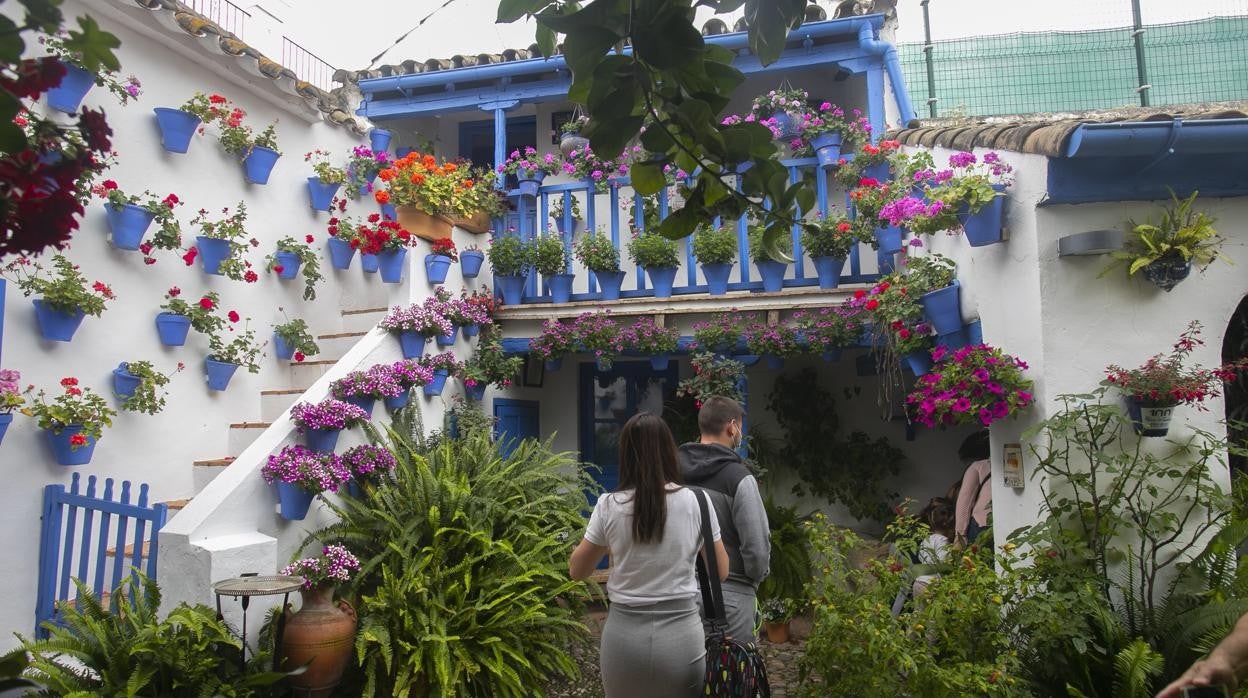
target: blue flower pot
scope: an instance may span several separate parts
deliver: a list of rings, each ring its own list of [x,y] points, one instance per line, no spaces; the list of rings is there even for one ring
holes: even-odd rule
[[[652,370],[657,371],[664,371],[668,369],[670,364],[670,356],[663,354],[661,355],[651,356],[649,360]]]
[[[239,364],[218,361],[210,357],[205,357],[205,368],[207,379],[207,383],[210,389],[216,391],[222,391],[226,390],[231,379],[235,372],[239,368]]]
[[[427,277],[428,282],[432,284],[441,284],[445,282],[452,260],[449,256],[437,254],[427,254],[424,260]]]
[[[2,443],[4,436],[13,420],[13,415],[9,413],[0,414],[0,443]]]
[[[333,201],[341,185],[337,183],[325,183],[318,177],[307,177],[307,186],[310,205],[313,210],[320,211],[330,211]]]
[[[936,344],[944,348],[949,351],[955,351],[968,345],[967,335],[964,329],[960,329],[954,332],[940,335],[936,338]]]
[[[386,129],[373,128],[369,132],[370,149],[375,152],[382,152],[387,151],[392,139],[392,133]]]
[[[409,330],[398,332],[398,337],[403,357],[408,359],[420,357],[424,353],[424,348],[428,341],[428,336]]]
[[[387,408],[392,411],[396,411],[407,406],[410,398],[410,390],[405,390],[395,397],[388,397],[384,399],[384,403]]]
[[[668,298],[672,296],[674,282],[678,269],[677,267],[646,267],[645,269],[650,279],[655,298]]]
[[[812,261],[814,265],[818,276],[820,289],[838,289],[841,276],[846,260],[845,258],[825,257],[813,257]]]
[[[468,250],[460,253],[460,257],[461,273],[464,278],[476,278],[480,273],[485,257],[484,252],[476,250]]]
[[[141,378],[129,372],[124,362],[112,371],[113,381],[113,390],[115,397],[122,401],[126,400],[134,395],[141,383]]]
[[[79,308],[72,312],[66,312],[46,305],[42,299],[33,299],[36,320],[43,338],[50,341],[69,342],[85,317],[85,312]]]
[[[841,360],[843,353],[843,349],[839,348],[835,348],[827,351],[822,352],[821,357],[825,362],[835,362]]]
[[[701,268],[708,287],[709,294],[714,296],[723,295],[727,292],[729,280],[733,267],[732,263],[721,263],[719,264],[702,264]]]
[[[517,174],[518,191],[521,195],[530,196],[537,196],[541,183],[546,175],[546,173],[540,170],[532,171],[520,169]]]
[[[734,360],[745,366],[752,366],[758,363],[761,357],[757,355],[743,354],[730,357]]]
[[[479,335],[480,331],[480,325],[476,324],[463,325],[461,330],[464,337],[475,337]]]
[[[990,245],[1002,241],[1004,204],[1005,200],[1004,191],[1006,186],[994,183],[993,188],[999,195],[989,204],[976,213],[971,215],[968,207],[964,207],[958,214],[958,218],[963,224],[964,232],[969,244],[974,247]]]
[[[400,283],[402,279],[406,260],[407,249],[402,248],[395,250],[388,250],[378,253],[377,257],[382,283]]]
[[[105,203],[106,217],[111,233],[111,241],[114,247],[125,250],[138,250],[149,227],[154,219],[154,215],[145,208],[131,204],[126,204],[119,208]]]
[[[521,304],[522,300],[524,285],[526,277],[521,275],[495,275],[495,283],[501,294],[505,305],[517,305]]]
[[[488,384],[481,382],[470,387],[466,386],[465,389],[465,393],[469,399],[476,401],[482,401]]]
[[[1167,436],[1170,423],[1176,406],[1149,406],[1133,396],[1128,396],[1126,400],[1129,416],[1132,422],[1134,431],[1141,436],[1148,437],[1163,437]]]
[[[184,346],[191,324],[190,317],[167,312],[161,312],[156,317],[155,322],[161,342],[166,346]]]
[[[777,292],[782,290],[784,277],[788,264],[771,260],[754,262],[761,276],[764,292]]]
[[[301,263],[299,256],[296,253],[283,251],[277,251],[274,256],[277,263],[282,269],[278,274],[279,278],[284,279],[293,279],[297,277]]]
[[[895,257],[896,253],[892,252],[886,252],[877,250],[876,254],[878,271],[879,275],[884,275],[892,273],[895,269],[896,262]]]
[[[280,155],[277,151],[261,146],[253,146],[243,161],[246,181],[261,185],[267,184],[271,173]]]
[[[600,288],[600,296],[602,300],[618,300],[620,297],[620,292],[623,280],[625,275],[623,271],[606,272],[594,271],[593,273]]]
[[[939,336],[961,331],[962,327],[960,308],[960,283],[956,278],[950,286],[923,294],[919,299],[924,309],[925,315]]]
[[[908,369],[916,376],[921,376],[927,373],[931,369],[932,363],[930,352],[926,351],[919,351],[906,354],[902,356],[903,365]]]
[[[982,320],[974,320],[966,325],[964,330],[966,335],[968,345],[979,345],[984,343],[982,324]]]
[[[775,126],[779,132],[778,139],[786,141],[792,139],[800,133],[801,127],[800,121],[796,119],[788,112],[776,112],[772,117],[775,121]]]
[[[342,398],[343,401],[361,408],[365,412],[371,417],[376,401],[376,397],[366,396],[353,396]]]
[[[814,150],[820,167],[829,167],[837,165],[841,152],[842,136],[838,133],[823,133],[811,140],[810,145]]]
[[[273,338],[276,357],[280,360],[288,361],[292,360],[294,352],[294,347],[284,339],[279,334],[275,333]]]
[[[206,273],[214,275],[221,275],[220,266],[223,261],[230,256],[231,248],[231,242],[227,240],[197,236],[196,241],[202,270]]]
[[[70,442],[72,437],[82,432],[82,425],[71,424],[62,428],[59,434],[50,429],[44,430],[58,465],[67,466],[83,465],[90,462],[97,442],[96,437],[86,436],[87,443],[75,448]]]
[[[396,205],[392,204],[380,204],[381,213],[384,219],[389,220],[397,220],[397,214]]]
[[[893,226],[875,228],[874,234],[877,245],[877,250],[886,253],[895,253],[901,251],[903,247],[903,232],[901,228]]]
[[[379,261],[377,255],[361,253],[360,255],[361,267],[365,273],[377,273],[379,268]]]
[[[459,330],[458,326],[452,325],[451,332],[445,335],[438,335],[436,338],[436,342],[437,346],[444,347],[454,346]]]
[[[305,490],[295,484],[277,481],[275,485],[278,495],[280,516],[286,520],[303,520],[306,516],[311,504],[315,497],[314,493]]]
[[[562,304],[570,302],[573,283],[575,276],[572,274],[560,274],[551,276],[546,279],[551,295],[551,301],[556,304]]]
[[[568,229],[569,227],[562,215],[554,219],[556,230],[562,235],[575,235],[580,229],[583,224],[582,220],[577,218],[571,218],[570,232]]]
[[[59,85],[48,90],[47,95],[47,105],[51,108],[70,114],[76,113],[84,97],[94,84],[95,76],[86,70],[76,65],[61,61],[67,72]]]
[[[544,367],[546,371],[557,371],[561,369],[563,360],[560,358],[551,359],[544,361]]]
[[[763,357],[764,364],[769,370],[778,371],[782,369],[784,365],[784,358],[771,355],[767,355]]]
[[[330,258],[331,266],[336,269],[345,270],[349,268],[356,251],[350,244],[336,237],[331,236],[328,240],[327,246]]]
[[[446,369],[435,369],[433,373],[433,377],[430,383],[422,386],[423,393],[427,397],[440,396],[445,386],[449,373]]]
[[[187,153],[192,139],[201,123],[201,119],[193,114],[178,109],[159,107],[153,109],[161,134],[161,144],[167,151],[177,153]]]
[[[304,429],[303,434],[305,443],[309,449],[321,453],[333,452],[337,444],[341,431],[337,429]]]

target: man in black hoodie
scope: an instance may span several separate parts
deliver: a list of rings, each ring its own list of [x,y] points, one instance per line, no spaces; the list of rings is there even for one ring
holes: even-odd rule
[[[729,556],[729,575],[723,586],[729,636],[742,641],[757,640],[756,597],[757,587],[768,574],[770,558],[770,529],[758,484],[735,450],[741,445],[743,410],[737,402],[723,397],[711,397],[703,403],[698,415],[700,442],[680,445],[679,456],[682,475],[686,484],[706,490],[714,507],[720,526],[722,540]]]

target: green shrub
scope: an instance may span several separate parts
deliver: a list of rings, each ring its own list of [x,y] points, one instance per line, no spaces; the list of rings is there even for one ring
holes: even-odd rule
[[[615,248],[610,237],[600,231],[585,235],[575,243],[574,253],[576,257],[586,268],[596,272],[614,272],[620,270],[620,263],[619,250]]]
[[[530,246],[523,241],[517,234],[506,234],[496,236],[492,241],[487,251],[487,255],[494,273],[501,276],[523,276],[532,265],[531,252]]]
[[[702,264],[722,264],[734,262],[738,253],[738,243],[736,223],[728,223],[718,228],[702,227],[695,232],[692,241],[692,252],[695,259]]]
[[[539,274],[546,277],[565,273],[567,266],[567,258],[562,238],[558,235],[548,234],[539,236],[530,243],[530,257],[532,265]]]
[[[638,232],[630,242],[628,248],[630,258],[634,263],[646,268],[678,267],[680,262],[678,248],[676,241],[670,240],[655,232]]]
[[[764,243],[766,226],[760,225],[752,225],[748,230],[749,251],[751,260],[755,262],[776,261],[769,255]],[[790,235],[781,235],[777,240],[777,251],[785,255],[792,255],[792,239]]]

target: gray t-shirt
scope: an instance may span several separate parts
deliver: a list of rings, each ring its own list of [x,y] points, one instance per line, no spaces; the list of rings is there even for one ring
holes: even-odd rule
[[[667,514],[661,542],[635,543],[632,534],[632,490],[602,494],[592,512],[584,538],[590,543],[609,548],[611,556],[611,572],[607,584],[608,597],[612,602],[630,605],[645,605],[669,600],[695,598],[699,595],[695,569],[695,555],[702,546],[700,511],[694,491],[686,488],[669,490],[666,498]],[[709,516],[713,540],[721,539],[717,517]]]

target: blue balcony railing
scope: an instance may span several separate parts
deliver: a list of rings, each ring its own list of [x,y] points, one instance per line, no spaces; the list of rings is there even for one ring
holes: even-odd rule
[[[572,256],[573,240],[588,231],[603,229],[620,253],[621,269],[626,272],[621,298],[652,297],[653,291],[642,267],[631,264],[627,254],[627,244],[631,234],[627,211],[620,209],[624,202],[632,209],[632,217],[644,230],[643,199],[632,190],[627,177],[611,181],[605,193],[596,191],[594,184],[584,180],[541,185],[536,196],[522,196],[512,191],[518,212],[508,222],[526,240],[556,229],[550,216],[553,202],[561,198],[565,221],[570,221],[571,204],[575,199],[583,215],[584,230],[576,231],[566,224],[561,234],[569,263],[566,271],[575,275],[572,300],[581,302],[600,298],[593,276]],[[845,211],[851,210],[848,192],[829,179],[828,172],[813,158],[784,160],[792,183],[812,173],[815,179],[818,211],[828,212],[830,204]],[[762,291],[762,282],[750,258],[747,223],[744,217],[737,222],[739,252],[728,286],[728,291]],[[673,296],[707,293],[708,287],[692,252],[691,237],[678,241],[682,260],[673,289]],[[785,289],[817,286],[819,281],[812,262],[803,250],[799,226],[794,226],[791,233],[794,262],[788,266],[783,284]],[[878,278],[878,264],[870,247],[860,243],[851,253],[840,278],[841,283],[866,283]],[[544,279],[533,273],[528,279],[523,296],[523,303],[550,302],[550,294]],[[658,194],[660,221],[669,213],[669,189]]]

